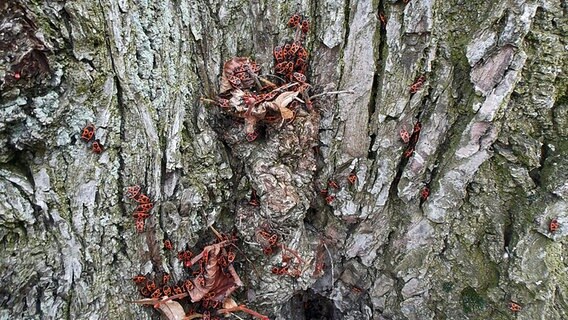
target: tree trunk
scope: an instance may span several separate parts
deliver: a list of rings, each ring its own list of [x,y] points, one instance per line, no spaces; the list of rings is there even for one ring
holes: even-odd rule
[[[175,253],[212,238],[209,225],[227,233],[235,229],[239,237],[236,268],[245,285],[233,295],[237,302],[276,319],[568,319],[568,284],[566,252],[568,229],[568,7],[566,0],[451,1],[303,1],[299,4],[283,1],[129,1],[125,0],[63,1],[2,0],[0,28],[0,90],[0,319],[156,319],[159,312],[129,302],[141,298],[132,279],[133,275],[168,271],[175,280],[187,276]],[[285,24],[292,13],[300,12],[310,20],[308,77],[314,95],[323,91],[354,90],[354,94],[326,95],[314,100],[315,111],[298,116],[291,124],[266,126],[260,139],[247,143],[242,123],[201,102],[202,97],[215,98],[224,61],[236,56],[252,56],[269,75],[273,67],[272,48],[294,37]],[[270,269],[281,262],[281,254],[263,256],[257,233],[265,228],[279,235],[279,242],[298,252],[306,264],[300,278],[274,275]],[[134,204],[125,197],[124,187],[140,184],[156,204],[142,234],[136,233],[132,216]],[[86,123],[93,123],[104,151],[98,155],[79,136]],[[259,194],[259,208],[247,203],[253,188]],[[162,240],[170,238],[176,250],[162,250]],[[409,145],[401,140],[401,129],[411,134]],[[519,303],[521,311],[511,312],[509,302]],[[548,226],[554,218],[560,225],[555,232]],[[319,195],[324,188],[335,200]],[[347,180],[352,172],[357,178],[353,185]],[[337,182],[338,189],[327,185],[330,179]],[[412,130],[420,121],[421,131]]]

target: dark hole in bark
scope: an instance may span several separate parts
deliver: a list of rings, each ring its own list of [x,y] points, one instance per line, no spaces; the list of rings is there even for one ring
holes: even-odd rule
[[[310,207],[307,211],[307,212],[304,219],[304,223],[308,228],[312,228],[321,233],[324,229],[328,222],[328,218],[326,214],[325,214],[323,210],[318,210],[314,207]]]
[[[374,144],[376,139],[376,134],[372,134],[370,137],[371,139],[368,153],[367,158],[372,160],[376,159],[376,156],[377,152],[372,150]]]
[[[508,249],[509,246],[512,238],[513,232],[513,225],[512,227],[513,222],[511,213],[509,211],[509,221],[505,224],[503,233],[504,237],[504,248],[507,249]]]
[[[334,306],[333,301],[317,293],[310,289],[303,291],[297,294],[292,298],[291,305],[292,313],[291,311],[292,319],[297,320],[326,320],[341,319],[339,310]]]
[[[541,172],[544,167],[545,163],[545,161],[549,155],[549,151],[546,143],[543,143],[541,147],[540,164],[540,166],[531,170],[529,173],[529,175],[535,184],[539,187],[541,186]]]

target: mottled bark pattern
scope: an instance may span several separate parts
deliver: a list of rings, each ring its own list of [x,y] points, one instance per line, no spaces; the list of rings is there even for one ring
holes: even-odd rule
[[[237,301],[277,319],[568,319],[567,237],[568,233],[568,3],[554,0],[464,1],[411,0],[407,5],[402,1],[225,1],[205,0],[131,1],[127,0],[55,1],[0,0],[0,227],[0,319],[156,319],[157,311],[127,302],[139,298],[131,276],[165,269],[177,280],[185,273],[175,253],[162,250],[162,240],[169,237],[178,251],[210,235],[210,224],[224,231],[236,227],[246,259],[239,253],[235,267],[245,286],[234,296]],[[216,96],[223,62],[234,56],[252,56],[270,74],[273,48],[294,36],[285,26],[288,17],[298,10],[311,20],[309,81],[316,92],[353,89],[353,95],[324,96],[315,100],[317,112],[304,112],[291,124],[268,126],[259,141],[246,143],[242,124],[201,103],[199,98]],[[270,268],[281,260],[279,254],[267,258],[256,243],[255,232],[268,226],[280,234],[282,243],[297,251],[308,264],[300,279],[273,275]],[[134,233],[133,204],[123,198],[124,186],[141,183],[156,205],[143,234]],[[405,146],[398,134],[402,128],[410,131],[418,120],[423,125],[412,155],[404,159]],[[85,123],[92,122],[105,151],[98,156],[79,137]],[[328,190],[336,197],[329,205],[319,193],[333,178],[341,188]],[[246,203],[253,187],[261,198],[259,208]],[[415,94],[409,88],[421,74],[426,80]],[[312,276],[319,259],[326,264],[321,278]],[[515,300],[523,309],[513,314],[507,305]],[[431,190],[427,200],[421,201],[420,192],[426,185]],[[557,232],[548,231],[553,217],[560,223]],[[346,180],[351,172],[358,177],[353,186]]]

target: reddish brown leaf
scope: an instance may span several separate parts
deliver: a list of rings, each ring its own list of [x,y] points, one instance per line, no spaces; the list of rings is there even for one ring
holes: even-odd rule
[[[278,107],[280,109],[287,106],[297,97],[298,93],[297,91],[288,91],[281,93],[274,101],[274,102]]]
[[[164,300],[160,301],[156,299],[143,299],[137,300],[132,302],[140,304],[151,305],[158,309],[163,316],[168,320],[183,320],[185,317],[185,312],[182,306],[176,301],[170,300],[164,297]]]
[[[220,254],[224,252],[223,248],[231,243],[231,241],[224,241],[219,243],[205,247],[201,253],[192,259],[193,264],[197,263],[204,256],[204,252],[208,256],[207,263],[205,267],[205,283],[202,287],[200,284],[196,283],[194,288],[189,293],[192,301],[195,302],[202,300],[209,292],[214,292],[215,294],[212,300],[222,301],[232,293],[238,287],[243,285],[231,264],[228,268],[228,274],[225,274],[222,270],[218,262]]]

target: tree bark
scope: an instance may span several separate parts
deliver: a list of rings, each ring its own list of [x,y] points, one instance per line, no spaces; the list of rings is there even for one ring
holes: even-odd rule
[[[131,276],[165,270],[178,280],[186,274],[175,253],[210,237],[209,225],[226,232],[237,230],[240,251],[234,267],[246,285],[233,296],[238,303],[278,319],[568,319],[567,235],[568,225],[568,4],[564,0],[459,1],[338,1],[205,1],[199,0],[131,1],[123,0],[67,1],[1,0],[0,41],[0,250],[0,319],[146,319],[159,317],[156,311],[128,302],[140,297]],[[272,49],[293,37],[285,22],[296,11],[308,17],[309,78],[314,93],[353,89],[354,94],[322,96],[314,102],[316,112],[306,112],[292,123],[266,127],[260,140],[247,143],[242,124],[200,101],[217,95],[223,62],[235,56],[251,56],[262,66],[263,74],[272,73]],[[282,257],[262,255],[256,234],[268,226],[307,262],[300,278],[273,275],[270,270]],[[124,187],[141,184],[156,204],[143,234],[136,233],[131,213],[135,205],[124,197]],[[105,152],[96,155],[79,137],[86,123],[93,123]],[[412,151],[400,138],[402,128],[411,133],[416,122],[422,123]],[[252,188],[260,197],[259,208],[247,204]],[[170,239],[176,248],[171,253],[162,249],[162,240]],[[336,198],[328,204],[319,191],[326,188]],[[514,314],[508,303],[516,302],[523,308]],[[550,220],[557,219],[559,230],[549,231]],[[325,263],[322,275],[314,274],[317,263]],[[425,186],[431,191],[427,199],[420,199]],[[347,179],[352,172],[358,178],[352,186]],[[423,80],[412,93],[411,87],[421,75]],[[328,180],[337,181],[339,189],[328,187]]]

